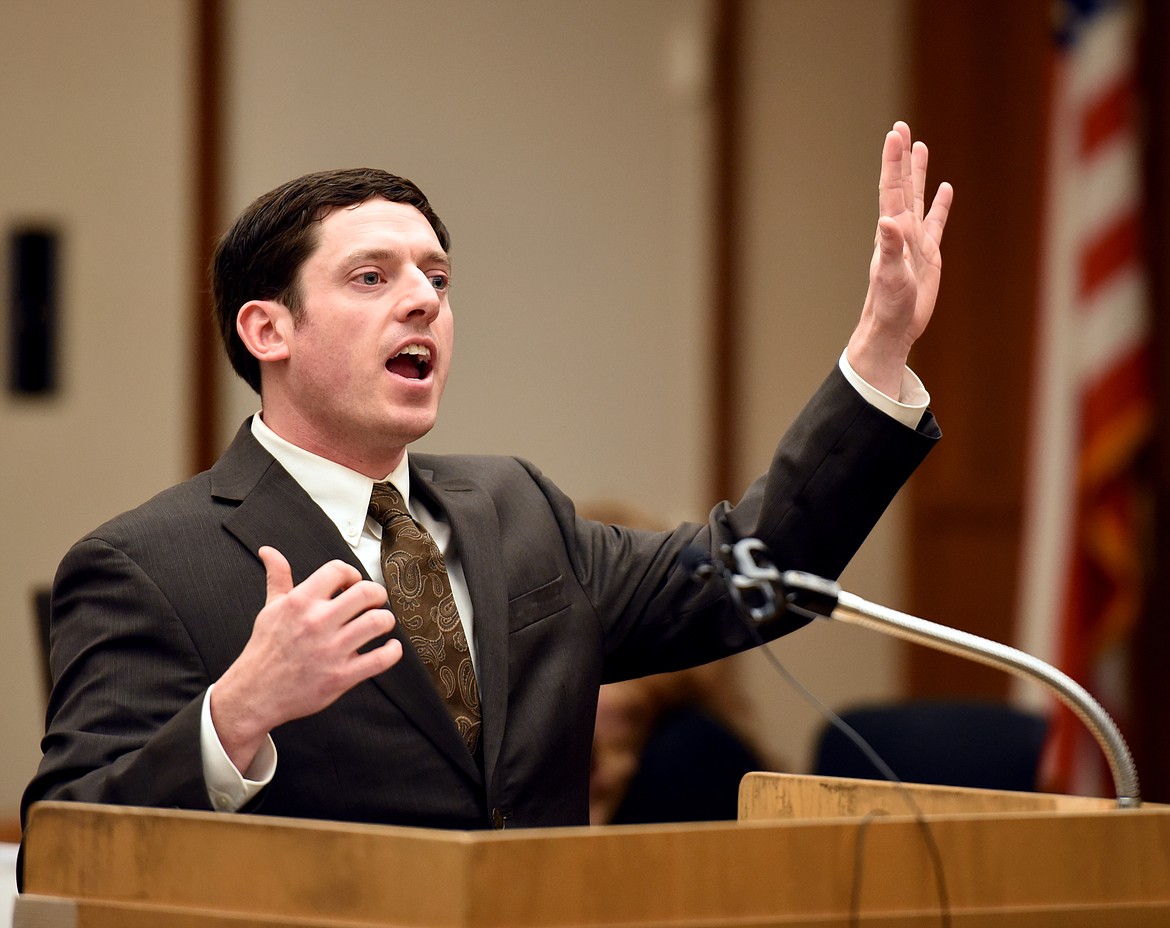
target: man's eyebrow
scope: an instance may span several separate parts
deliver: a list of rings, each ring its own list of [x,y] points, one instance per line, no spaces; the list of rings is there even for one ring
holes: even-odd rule
[[[401,260],[403,254],[402,250],[382,249],[370,249],[352,252],[346,256],[343,263],[348,266],[352,266],[368,262],[389,262]],[[421,266],[436,264],[441,265],[449,270],[451,266],[450,256],[440,248],[421,255],[417,263]]]
[[[447,252],[440,249],[429,252],[423,256],[422,264],[438,264],[450,271],[451,265],[451,259]]]

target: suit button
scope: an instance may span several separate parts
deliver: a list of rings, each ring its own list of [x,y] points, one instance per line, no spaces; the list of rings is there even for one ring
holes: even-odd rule
[[[497,807],[492,809],[491,814],[491,822],[493,827],[498,830],[501,830],[505,828],[506,815]]]

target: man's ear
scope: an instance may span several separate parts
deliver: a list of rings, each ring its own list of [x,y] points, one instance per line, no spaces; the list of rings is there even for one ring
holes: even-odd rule
[[[273,362],[287,359],[289,355],[288,337],[293,327],[291,314],[283,304],[270,300],[253,300],[244,304],[237,313],[236,330],[247,349],[259,362]]]

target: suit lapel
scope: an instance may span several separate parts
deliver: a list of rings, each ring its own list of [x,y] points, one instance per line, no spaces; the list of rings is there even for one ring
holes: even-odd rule
[[[438,464],[441,459],[412,455],[412,494],[419,489],[442,510],[450,526],[472,602],[477,660],[477,682],[480,689],[485,773],[490,783],[501,749],[505,728],[508,692],[508,657],[507,588],[499,554],[501,548],[497,513],[491,497],[480,487],[468,479],[428,468],[425,464]]]
[[[230,448],[212,470],[211,485],[214,496],[239,502],[224,520],[224,526],[254,555],[263,544],[275,547],[290,561],[294,583],[301,582],[323,564],[335,559],[354,565],[368,579],[365,570],[334,525],[293,478],[255,441],[246,422]],[[419,730],[474,780],[481,780],[479,772],[446,709],[423,663],[398,625],[390,634],[403,644],[403,657],[394,667],[372,679],[372,683],[388,696]],[[371,648],[387,640],[383,638],[372,641]]]

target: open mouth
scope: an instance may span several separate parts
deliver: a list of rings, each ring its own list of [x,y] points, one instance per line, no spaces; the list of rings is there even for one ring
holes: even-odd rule
[[[401,351],[386,362],[386,367],[390,372],[407,379],[421,380],[426,378],[432,370],[431,355],[430,349],[423,345],[411,344],[404,347]]]

